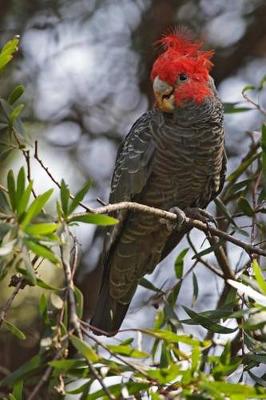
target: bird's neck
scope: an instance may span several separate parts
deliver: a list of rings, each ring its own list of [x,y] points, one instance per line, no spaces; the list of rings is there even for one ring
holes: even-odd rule
[[[178,107],[173,113],[162,113],[166,123],[171,124],[175,124],[191,127],[191,125],[196,125],[208,122],[212,122],[215,117],[215,120],[222,118],[222,105],[218,97],[214,94],[213,96],[208,97],[200,104],[190,101],[186,102],[182,107]]]

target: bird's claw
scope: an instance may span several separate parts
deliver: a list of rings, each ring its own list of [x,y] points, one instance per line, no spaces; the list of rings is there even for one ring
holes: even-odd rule
[[[174,230],[179,230],[183,224],[185,220],[186,216],[184,212],[180,208],[176,207],[172,207],[174,208],[169,209],[169,213],[170,212],[176,215],[176,220],[172,221],[168,220],[163,220],[163,221],[166,225],[169,232],[171,232]]]
[[[217,222],[215,218],[209,213],[207,211],[200,208],[196,208],[196,207],[194,208],[187,208],[183,211],[185,211],[185,215],[189,218],[199,220],[207,224],[211,222],[216,226],[217,226]]]

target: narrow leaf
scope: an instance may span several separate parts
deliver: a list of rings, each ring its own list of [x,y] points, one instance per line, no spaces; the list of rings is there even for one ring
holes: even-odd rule
[[[9,116],[9,119],[11,123],[12,125],[18,117],[19,117],[22,112],[24,108],[24,104],[20,104],[16,106],[12,111]]]
[[[176,277],[177,279],[181,279],[183,275],[184,259],[189,249],[190,248],[185,248],[180,252],[175,261],[175,271]]]
[[[23,194],[25,190],[25,171],[23,167],[22,167],[19,172],[17,179],[17,184],[16,197],[16,201],[17,207]]]
[[[254,211],[251,206],[247,199],[241,196],[238,200],[238,205],[245,215],[252,217],[254,215]]]
[[[30,221],[40,213],[42,209],[49,199],[53,191],[53,189],[50,189],[41,195],[36,198],[32,203],[27,211],[27,212],[22,222],[21,227],[24,228],[30,223]]]
[[[52,233],[55,232],[58,226],[56,223],[42,223],[38,224],[29,225],[25,228],[25,232],[31,235],[47,235]]]
[[[83,295],[79,288],[75,286],[74,291],[75,298],[76,302],[76,311],[79,318],[82,319],[83,315],[83,310],[84,302]]]
[[[80,354],[84,356],[88,361],[95,362],[99,361],[100,358],[90,345],[77,337],[73,335],[71,335],[70,338],[70,340],[72,344]]]
[[[32,189],[33,183],[33,181],[30,181],[26,189],[19,200],[17,207],[17,211],[19,215],[22,215],[26,209],[28,205]]]
[[[244,294],[249,297],[256,301],[259,304],[263,306],[266,306],[266,296],[265,296],[260,293],[256,291],[252,288],[237,281],[235,281],[230,279],[226,281],[233,287],[236,288],[239,294]]]
[[[255,275],[255,277],[259,287],[264,294],[266,294],[266,282],[261,270],[261,269],[257,261],[257,260],[254,259],[252,262],[253,271]]]
[[[195,303],[198,297],[198,294],[199,290],[197,278],[195,273],[193,271],[193,295],[192,304],[196,304]]]
[[[199,314],[184,306],[183,307],[184,309],[191,319],[195,321],[196,323],[213,332],[227,334],[234,332],[238,329],[236,328],[234,329],[225,327],[214,322],[210,319]]]
[[[26,245],[31,251],[37,255],[47,259],[53,263],[57,264],[59,261],[59,260],[55,254],[47,247],[43,245],[32,240],[25,239],[25,241],[24,241]]]
[[[149,357],[149,354],[145,352],[135,349],[129,345],[107,345],[108,349],[114,353],[128,357],[137,358],[145,358]]]
[[[77,192],[72,202],[69,207],[69,214],[71,214],[78,206],[80,202],[82,202],[83,199],[90,188],[92,183],[92,182],[90,179],[82,188],[79,192]]]
[[[16,197],[15,180],[13,170],[9,170],[7,177],[7,184],[9,197],[12,209],[14,212],[16,209]]]
[[[145,278],[141,278],[140,282],[139,280],[139,285],[149,290],[151,290],[157,293],[160,292],[161,294],[161,290],[155,286],[154,286],[152,282],[151,282]]]
[[[10,321],[4,320],[4,324],[6,327],[13,335],[22,340],[25,340],[26,338],[25,334],[18,328],[13,324]]]
[[[61,201],[62,209],[65,216],[66,216],[69,214],[68,211],[68,205],[70,197],[70,193],[69,189],[64,180],[62,180],[61,183],[61,187],[60,191]]]
[[[10,94],[8,97],[8,102],[11,106],[12,105],[22,96],[24,92],[24,88],[23,85],[19,85],[14,88],[14,89]]]
[[[115,218],[111,217],[107,215],[95,214],[86,214],[82,215],[76,215],[78,216],[73,215],[70,219],[71,222],[77,221],[78,222],[88,223],[92,224],[105,226],[117,224],[116,223],[119,221]]]

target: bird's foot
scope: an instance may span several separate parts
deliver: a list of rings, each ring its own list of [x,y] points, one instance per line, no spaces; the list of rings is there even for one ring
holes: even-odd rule
[[[164,222],[169,232],[171,232],[174,230],[179,230],[183,224],[185,220],[186,216],[184,212],[184,211],[177,207],[172,207],[174,208],[169,209],[169,213],[170,212],[176,215],[176,220],[172,221],[168,220],[164,220]]]
[[[199,220],[207,224],[211,222],[215,224],[216,227],[217,225],[217,223],[215,218],[209,213],[207,211],[200,208],[198,208],[194,207],[196,208],[187,208],[184,210],[185,214],[188,218]]]

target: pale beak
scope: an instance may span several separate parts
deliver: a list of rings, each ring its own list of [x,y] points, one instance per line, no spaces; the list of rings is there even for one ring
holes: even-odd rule
[[[174,87],[173,87],[164,81],[160,80],[161,79],[157,76],[154,80],[153,85],[153,90],[155,95],[157,106],[164,112],[173,112],[175,108],[174,89]]]

